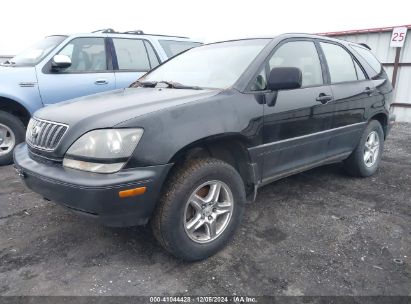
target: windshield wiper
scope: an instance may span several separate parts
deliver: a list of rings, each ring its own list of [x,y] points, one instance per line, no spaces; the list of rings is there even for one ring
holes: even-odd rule
[[[160,81],[156,84],[163,83],[165,84],[169,87],[167,88],[182,89],[187,89],[198,90],[202,90],[202,88],[198,86],[190,86],[182,84],[177,82],[167,81]]]
[[[145,87],[154,88],[157,84],[159,82],[153,81],[138,81],[138,80],[134,82],[128,87],[130,88]]]
[[[181,84],[181,83],[169,81],[136,81],[129,86],[130,88],[143,87],[153,88],[160,84],[165,84],[167,88],[180,89],[202,90],[203,88],[196,86],[190,86]]]

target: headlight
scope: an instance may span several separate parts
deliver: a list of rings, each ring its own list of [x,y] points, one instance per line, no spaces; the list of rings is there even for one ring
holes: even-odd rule
[[[103,129],[88,132],[79,138],[68,150],[63,161],[63,166],[81,170],[102,173],[111,173],[119,171],[124,165],[136,147],[141,138],[143,133],[143,129]]]

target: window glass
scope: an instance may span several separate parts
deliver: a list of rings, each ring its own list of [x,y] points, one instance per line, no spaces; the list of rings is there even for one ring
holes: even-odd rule
[[[355,69],[353,60],[350,54],[344,49],[340,46],[334,44],[319,42],[322,48],[325,55],[329,70],[331,78],[331,82],[334,83],[349,81],[353,81],[357,80],[357,75]]]
[[[149,42],[145,41],[144,41],[148,54],[150,62],[151,68],[151,69],[159,65],[159,61],[153,48]]]
[[[58,54],[66,55],[70,57],[72,62],[72,65],[64,71],[102,71],[107,70],[107,65],[104,38],[76,38],[69,42]]]
[[[202,44],[198,42],[185,41],[165,40],[159,40],[160,45],[161,45],[168,57],[172,57],[188,49],[199,46]]]
[[[132,39],[128,39],[115,38],[113,41],[117,57],[118,66],[120,70],[133,70],[146,71],[150,70],[150,65],[146,49],[142,40]]]
[[[289,42],[279,47],[269,61],[270,70],[276,67],[294,67],[299,68],[302,72],[302,85],[303,87],[323,84],[322,71],[320,62],[316,48],[314,43],[310,41],[295,41],[293,42]]]
[[[358,52],[361,57],[368,62],[369,65],[378,73],[380,73],[381,69],[381,65],[380,63],[372,53],[371,51],[365,48],[359,46],[353,45],[351,45],[352,48],[357,52]]]
[[[38,63],[48,54],[56,47],[68,37],[66,36],[49,36],[33,45],[24,51],[20,54],[7,61],[11,64],[16,66],[33,65]]]
[[[144,81],[171,81],[190,86],[197,86],[205,88],[227,88],[233,85],[240,77],[265,46],[271,41],[268,39],[251,39],[249,40],[242,40],[217,43],[193,48],[182,54],[171,59],[146,75],[139,80]]]
[[[361,68],[355,60],[354,59],[354,63],[357,74],[357,76],[359,80],[363,80],[367,78],[366,77],[364,73]]]
[[[265,66],[260,73],[256,76],[255,80],[250,89],[252,90],[250,91],[257,91],[266,90],[267,88],[267,81],[266,77]]]

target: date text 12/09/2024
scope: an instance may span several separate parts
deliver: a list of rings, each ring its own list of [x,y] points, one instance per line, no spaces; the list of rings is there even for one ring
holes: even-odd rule
[[[258,303],[258,301],[255,297],[241,296],[197,296],[193,297],[189,296],[167,296],[163,297],[150,297],[150,303]]]

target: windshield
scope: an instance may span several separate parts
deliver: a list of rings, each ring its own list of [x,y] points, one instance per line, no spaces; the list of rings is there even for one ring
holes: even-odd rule
[[[38,42],[24,51],[22,53],[5,62],[17,66],[21,65],[25,66],[26,65],[34,65],[38,63],[50,52],[64,40],[68,37],[64,36],[50,36]]]
[[[254,39],[252,40],[245,40],[225,42],[207,45],[191,49],[184,53],[173,58],[146,75],[139,81],[156,82],[167,81],[182,84],[188,86],[194,86],[204,88],[227,88],[233,85],[259,53],[267,44],[271,40],[267,39]]]
[[[159,40],[159,42],[162,47],[169,58],[174,56],[188,49],[199,46],[202,44],[198,42],[185,41],[167,40]]]

